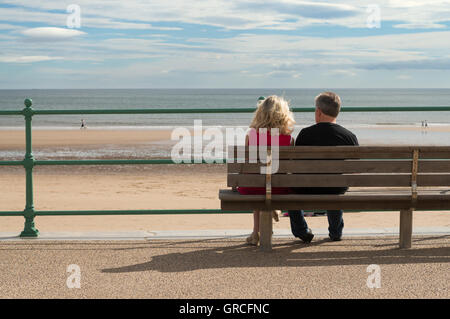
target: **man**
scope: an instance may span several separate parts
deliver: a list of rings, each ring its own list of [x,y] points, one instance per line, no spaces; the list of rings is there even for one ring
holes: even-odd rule
[[[341,101],[339,96],[332,92],[323,92],[315,98],[315,118],[316,124],[312,126],[302,129],[297,137],[295,146],[326,146],[349,145],[359,145],[356,137],[352,132],[335,123],[341,107]],[[300,211],[289,211],[290,222],[293,235],[299,238],[306,243],[310,243],[314,236],[311,230],[308,226],[304,217],[304,213],[301,209]],[[327,214],[329,226],[329,236],[332,241],[340,241],[342,236],[342,232],[344,225],[342,210],[328,210]],[[295,188],[294,191],[301,194],[342,194],[346,192],[347,188],[334,187],[326,188],[310,187],[312,188]]]

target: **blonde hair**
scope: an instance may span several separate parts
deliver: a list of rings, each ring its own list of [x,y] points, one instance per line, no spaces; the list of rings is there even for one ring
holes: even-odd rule
[[[275,95],[267,97],[264,101],[259,102],[252,121],[249,127],[257,130],[257,131],[261,128],[267,128],[268,130],[272,128],[278,128],[280,134],[285,135],[290,135],[294,128],[295,121],[292,113],[290,110],[288,102],[284,99]]]

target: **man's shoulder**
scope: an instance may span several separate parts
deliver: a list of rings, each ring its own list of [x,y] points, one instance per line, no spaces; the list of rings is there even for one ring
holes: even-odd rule
[[[319,129],[319,128],[318,124],[314,124],[314,125],[309,126],[302,129],[301,128],[300,134],[303,134],[307,133],[312,132]]]
[[[336,130],[338,130],[340,134],[344,136],[349,139],[350,144],[357,145],[358,145],[358,140],[355,134],[348,129],[338,124],[334,124],[336,125]]]
[[[356,136],[355,134],[348,129],[343,126],[342,126],[338,124],[334,124],[335,128],[342,131],[343,132],[348,133],[346,134]]]
[[[355,134],[341,125],[334,123],[318,123],[302,129],[299,134],[297,138],[296,145],[326,145],[330,143],[334,145],[358,145],[358,140]]]

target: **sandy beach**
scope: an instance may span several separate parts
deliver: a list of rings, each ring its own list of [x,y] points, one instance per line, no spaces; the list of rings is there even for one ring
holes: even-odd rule
[[[33,149],[39,149],[52,147],[56,148],[67,147],[103,147],[106,145],[148,145],[156,142],[160,143],[170,141],[172,130],[168,129],[97,129],[93,128],[85,129],[49,129],[33,128]],[[25,145],[25,129],[8,129],[0,130],[0,150],[13,150],[24,149]],[[370,130],[406,132],[450,133],[450,125],[440,126],[430,126],[426,129],[422,127],[409,125],[378,125],[370,127]],[[371,142],[362,140],[364,145]]]
[[[70,147],[91,146],[95,145],[99,147],[110,144],[119,145],[123,145],[144,144],[159,141],[170,140],[171,130],[132,130],[92,129],[54,130],[44,129],[33,129],[33,148],[38,149],[49,147]],[[0,150],[9,150],[24,149],[25,145],[25,129],[21,130],[0,130]]]
[[[218,190],[226,187],[226,165],[189,165],[78,166],[34,167],[34,201],[36,210],[80,210],[171,209],[219,209]],[[226,229],[251,229],[251,216],[246,214],[214,215],[163,215],[141,216],[36,216],[36,225],[40,231],[102,231],[167,230]],[[96,147],[105,143],[115,145],[122,143],[132,145],[151,148],[153,142],[161,142],[170,137],[170,131],[158,130],[130,130],[110,131],[90,130],[35,130],[33,144],[34,149],[46,148],[55,149],[62,147],[78,148]],[[19,211],[24,209],[25,201],[25,177],[23,168],[2,166],[0,170],[0,211]],[[345,213],[346,228],[369,228],[398,227],[399,212],[376,212],[352,213]],[[414,219],[414,227],[439,226],[450,226],[450,217],[448,212],[416,212]],[[22,149],[24,136],[22,131],[0,131],[0,150]],[[20,231],[23,227],[23,217],[1,217],[0,231]],[[310,217],[308,220],[312,228],[327,228],[327,217]],[[289,218],[281,218],[280,223],[275,223],[274,228],[290,229]]]

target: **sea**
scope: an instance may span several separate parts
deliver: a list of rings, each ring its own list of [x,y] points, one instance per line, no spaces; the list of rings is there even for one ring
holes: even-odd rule
[[[32,98],[33,108],[39,110],[59,110],[72,109],[89,110],[93,109],[162,108],[172,109],[193,108],[243,108],[256,107],[259,96],[279,95],[289,101],[291,107],[314,107],[314,97],[324,91],[333,91],[339,94],[344,108],[355,106],[378,107],[439,106],[450,106],[450,89],[346,89],[318,88],[316,89],[72,89],[38,90],[0,90],[0,110],[22,110],[24,98]],[[450,145],[450,111],[394,112],[344,112],[338,116],[338,123],[354,132],[360,140],[360,144],[371,145],[404,145],[408,144],[425,145]],[[194,120],[201,120],[203,127],[248,127],[253,115],[249,113],[220,113],[216,114],[198,113],[194,114],[99,115],[41,115],[33,117],[33,129],[66,129],[71,130],[80,129],[81,119],[85,121],[88,129],[171,129],[179,127],[191,128],[194,124]],[[125,157],[131,157],[137,151],[113,148],[109,152],[106,147],[95,151],[83,152],[79,150],[64,149],[54,150],[39,150],[43,158],[74,157],[106,157],[118,152]],[[24,130],[24,120],[22,116],[0,116],[0,130]],[[149,150],[140,153],[140,157],[166,157],[170,149],[161,144],[149,144]],[[295,113],[296,124],[294,134],[298,133],[302,128],[314,124],[314,113]],[[18,158],[24,155],[17,150],[0,151],[1,159]],[[427,128],[422,127],[426,121]]]

